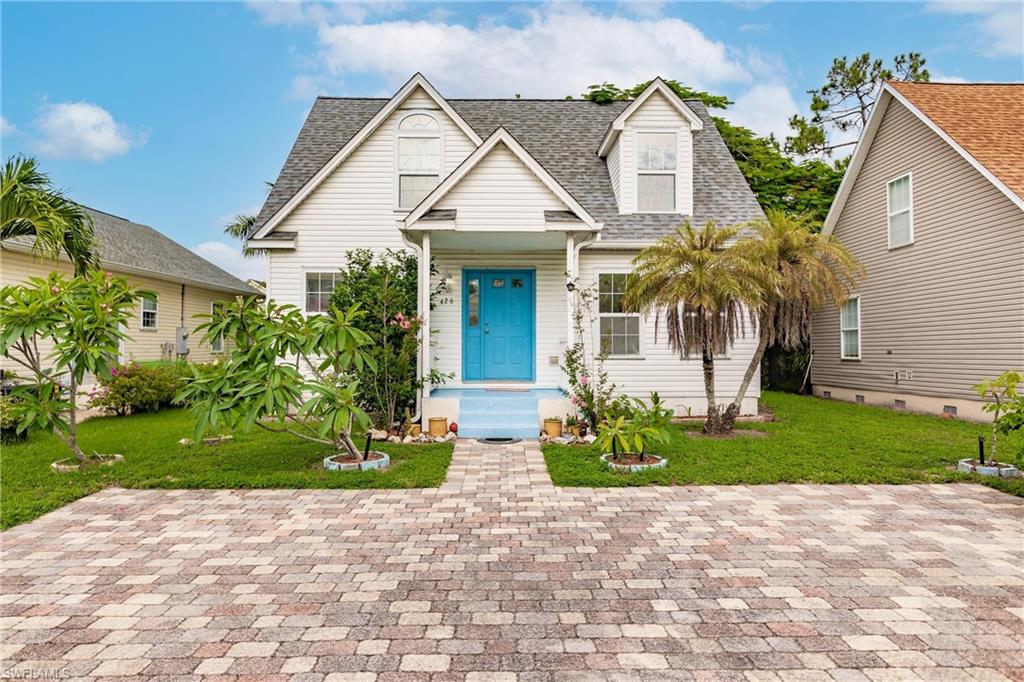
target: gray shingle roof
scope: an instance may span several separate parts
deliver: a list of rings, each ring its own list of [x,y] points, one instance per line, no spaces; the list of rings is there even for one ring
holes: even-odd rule
[[[239,279],[152,228],[107,213],[83,206],[93,219],[95,235],[99,245],[100,258],[104,266],[116,270],[117,265],[148,271],[176,281],[186,280],[218,289],[244,294],[256,294],[260,293]],[[17,238],[13,240],[23,244],[32,244],[31,238]]]
[[[596,153],[611,122],[629,105],[628,100],[601,105],[582,100],[451,100],[447,101],[484,140],[500,126],[508,130],[551,175],[604,227],[603,240],[654,239],[670,232],[679,222],[678,216],[662,214],[619,215],[606,164]],[[359,99],[318,97],[257,219],[257,230],[387,103],[388,99]],[[721,138],[706,108],[698,100],[686,103],[704,121],[704,129],[694,134],[694,215],[685,217],[698,225],[710,219],[725,226],[763,217],[763,212]]]

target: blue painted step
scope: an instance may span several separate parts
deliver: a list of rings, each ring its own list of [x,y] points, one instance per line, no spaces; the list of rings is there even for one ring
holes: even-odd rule
[[[467,438],[537,438],[539,433],[538,420],[538,399],[535,395],[519,392],[500,393],[496,391],[460,397],[459,436]]]

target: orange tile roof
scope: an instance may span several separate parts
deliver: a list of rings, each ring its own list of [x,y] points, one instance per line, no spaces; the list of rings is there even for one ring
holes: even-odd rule
[[[887,83],[905,97],[1019,197],[1024,198],[1024,84],[970,84],[916,83],[890,81]]]

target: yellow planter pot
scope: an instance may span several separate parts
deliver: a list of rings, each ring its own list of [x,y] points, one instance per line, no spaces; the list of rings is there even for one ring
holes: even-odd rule
[[[544,431],[547,436],[552,437],[560,437],[562,433],[562,421],[558,420],[544,419]]]
[[[429,435],[433,437],[445,436],[448,431],[448,421],[446,417],[433,417],[429,419]]]

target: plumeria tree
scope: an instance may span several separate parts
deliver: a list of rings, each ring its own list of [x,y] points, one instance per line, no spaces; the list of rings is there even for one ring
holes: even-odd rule
[[[224,361],[198,368],[178,397],[191,404],[197,440],[208,431],[224,427],[246,430],[254,427],[270,431],[288,433],[300,439],[328,445],[339,454],[357,459],[362,457],[352,438],[353,429],[369,427],[369,418],[359,404],[359,371],[376,366],[366,349],[371,337],[355,326],[362,313],[356,306],[343,311],[333,307],[327,313],[306,317],[297,307],[240,297],[196,328],[207,342],[220,337],[232,340],[231,349]]]
[[[32,428],[50,429],[59,434],[80,464],[89,460],[78,444],[76,397],[86,375],[109,377],[112,365],[117,361],[119,345],[127,337],[123,330],[143,292],[133,289],[126,280],[95,270],[90,275],[67,278],[53,272],[47,279],[31,278],[28,283],[0,288],[0,353],[28,371],[32,382],[16,386],[13,394],[19,432]],[[53,350],[44,351],[46,344]]]

